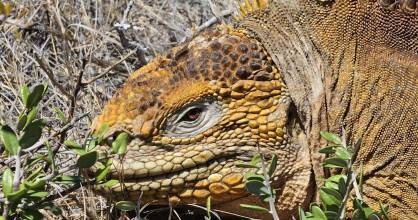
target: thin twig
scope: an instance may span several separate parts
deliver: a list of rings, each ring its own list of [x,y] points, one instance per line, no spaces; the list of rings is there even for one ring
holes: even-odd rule
[[[146,64],[147,62],[145,58],[144,50],[141,47],[137,45],[137,46],[129,42],[125,36],[124,31],[132,27],[132,25],[127,22],[129,13],[133,5],[133,1],[132,0],[127,4],[127,8],[124,11],[123,17],[121,22],[114,25],[116,28],[118,34],[122,45],[125,48],[131,49],[135,49],[137,57],[140,63],[139,66],[140,67]]]
[[[198,33],[214,24],[218,22],[219,21],[220,21],[218,17],[215,16],[211,18],[207,21],[198,27],[196,31]],[[221,11],[220,16],[225,17],[223,16],[227,16],[233,13],[233,10],[231,9],[229,10],[227,10]]]
[[[135,49],[136,55],[140,63],[139,66],[140,67],[144,66],[147,63],[144,52],[144,49],[142,48],[138,45],[136,46],[128,41],[125,36],[124,34],[124,30],[121,28],[117,28],[117,32],[118,34],[123,47],[130,49]]]
[[[118,61],[113,64],[113,65],[109,67],[102,73],[82,83],[83,85],[87,85],[90,84],[95,81],[107,75],[111,75],[112,74],[108,74],[113,68],[124,61],[135,53],[136,53],[136,50],[131,50],[130,52],[123,57]]]
[[[67,92],[67,91],[55,78],[53,73],[49,68],[44,59],[40,57],[37,55],[35,55],[35,59],[36,61],[44,72],[46,73],[51,82],[53,86],[59,89],[61,93],[65,95],[68,99],[71,99],[71,94]]]
[[[213,16],[215,17],[212,17],[208,20],[198,27],[196,28],[195,32],[193,32],[192,36],[188,36],[186,35],[182,40],[181,38],[180,43],[184,42],[195,36],[201,32],[202,31],[216,23],[220,21],[217,16]],[[235,11],[231,9],[228,10],[225,10],[221,11],[220,15],[224,17],[230,15]]]

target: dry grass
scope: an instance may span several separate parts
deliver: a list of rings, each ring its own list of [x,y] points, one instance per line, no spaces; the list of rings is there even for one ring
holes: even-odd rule
[[[0,15],[0,123],[14,125],[23,106],[19,96],[19,87],[24,84],[32,85],[44,83],[49,85],[49,90],[40,110],[40,114],[49,121],[48,131],[44,134],[48,137],[62,128],[62,124],[58,119],[54,109],[57,108],[64,112],[69,119],[73,121],[88,113],[86,117],[73,123],[74,127],[65,134],[64,138],[82,140],[87,134],[91,120],[99,113],[103,105],[122,84],[130,73],[160,53],[187,39],[197,29],[213,17],[233,8],[232,0],[226,1],[222,0],[214,1],[211,8],[208,0],[157,0],[136,0],[132,5],[130,1],[107,0],[14,0],[12,14],[7,17]],[[91,197],[85,188],[80,189],[55,201],[64,209],[66,219],[100,218],[106,220],[107,202],[98,197]],[[61,147],[58,152],[58,158],[61,158],[59,166],[64,167],[74,163],[75,155]],[[63,136],[51,139],[53,146],[61,145]]]

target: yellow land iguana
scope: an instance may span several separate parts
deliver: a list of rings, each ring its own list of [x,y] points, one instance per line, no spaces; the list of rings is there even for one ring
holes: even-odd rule
[[[258,199],[246,194],[242,175],[249,170],[235,167],[236,163],[249,160],[257,151],[256,144],[265,155],[277,154],[279,160],[273,183],[277,190],[277,208],[281,217],[286,219],[295,214],[298,206],[304,207],[314,200],[323,172],[320,162],[324,159],[317,153],[321,144],[319,131],[326,130],[337,132],[344,128],[350,143],[362,138],[362,144],[354,167],[363,167],[365,200],[377,209],[379,202],[390,204],[390,215],[395,219],[418,219],[418,30],[418,8],[416,0],[281,0],[270,2],[256,0],[243,2],[238,20],[231,25],[219,25],[198,34],[193,39],[174,48],[132,74],[122,89],[111,99],[93,125],[95,130],[105,123],[110,125],[108,141],[123,131],[130,135],[128,152],[122,160],[114,159],[113,178],[121,178],[123,183],[112,188],[111,193],[117,197],[134,200],[143,192],[142,200],[157,203],[204,203],[210,195],[216,208],[253,216],[255,215],[237,207],[241,203],[259,203]],[[101,151],[107,151],[110,147],[104,143]]]

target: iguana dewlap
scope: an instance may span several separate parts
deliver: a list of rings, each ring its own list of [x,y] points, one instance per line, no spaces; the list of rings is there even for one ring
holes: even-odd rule
[[[112,177],[123,179],[123,184],[112,187],[111,194],[121,199],[136,200],[142,191],[142,201],[152,201],[156,204],[179,203],[195,203],[204,204],[209,195],[217,208],[247,215],[255,216],[238,207],[240,203],[260,203],[258,198],[250,196],[245,192],[243,176],[250,168],[237,168],[236,164],[249,160],[259,150],[268,157],[275,153],[279,159],[273,185],[277,189],[277,209],[284,220],[295,214],[299,206],[305,207],[313,200],[323,173],[320,163],[324,159],[317,153],[321,144],[318,131],[327,130],[338,132],[344,127],[349,142],[363,139],[355,165],[363,170],[363,190],[366,201],[377,209],[379,202],[390,204],[390,213],[394,219],[418,219],[418,12],[416,0],[353,1],[281,0],[272,2],[256,1],[242,5],[240,17],[235,23],[211,28],[167,52],[132,74],[126,83],[107,104],[93,126],[97,129],[104,124],[110,125],[109,140],[121,132],[127,132],[130,136],[128,151],[122,160],[114,158],[114,168],[111,173]],[[107,151],[111,148],[103,143],[100,150]]]

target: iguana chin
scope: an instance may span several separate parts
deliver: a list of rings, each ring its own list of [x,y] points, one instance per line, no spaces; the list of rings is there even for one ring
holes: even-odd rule
[[[347,140],[351,143],[361,138],[362,142],[355,164],[356,170],[362,168],[364,199],[378,210],[379,202],[390,204],[390,215],[395,219],[418,219],[417,171],[418,161],[418,13],[416,0],[365,0],[361,1],[349,0],[285,0],[269,2],[256,0],[243,2],[238,20],[232,24],[216,26],[196,35],[193,39],[172,49],[132,74],[126,83],[109,102],[93,125],[95,131],[105,124],[111,126],[106,138],[111,141],[118,133],[125,132],[130,136],[127,154],[121,160],[115,158],[111,176],[123,180],[121,184],[112,188],[109,194],[122,199],[136,200],[142,191],[141,200],[161,204],[205,203],[210,195],[215,208],[256,217],[260,215],[238,208],[239,203],[261,204],[258,198],[247,195],[242,176],[251,169],[235,167],[237,163],[247,161],[260,150],[268,158],[275,153],[279,158],[272,185],[277,189],[277,209],[284,220],[296,215],[298,206],[305,207],[314,200],[323,175],[318,149],[323,144],[318,131],[327,130],[339,133],[344,127]],[[105,152],[111,148],[104,143],[100,149]]]

